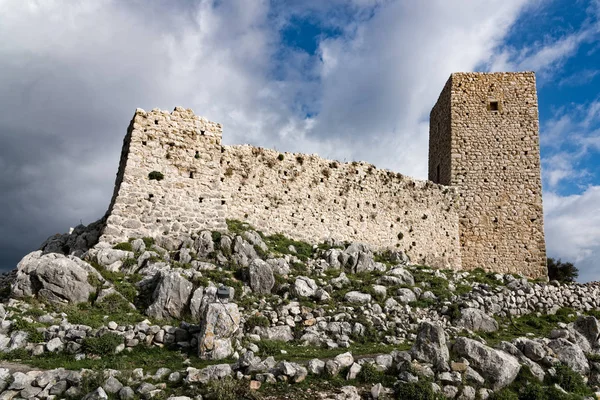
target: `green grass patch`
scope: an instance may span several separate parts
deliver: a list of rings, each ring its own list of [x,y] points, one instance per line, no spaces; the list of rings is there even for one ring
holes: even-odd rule
[[[515,318],[497,318],[500,326],[499,331],[487,333],[481,332],[480,336],[484,338],[489,344],[493,345],[503,341],[511,341],[516,338],[527,336],[527,334],[533,334],[539,337],[547,337],[559,322],[568,323],[572,322],[576,319],[574,310],[570,308],[560,308],[555,315],[542,315],[538,317],[534,314],[530,314]]]
[[[119,243],[113,246],[113,249],[120,250],[129,251],[133,251],[132,245],[131,242],[121,242],[123,243]]]
[[[301,241],[290,239],[281,234],[273,234],[275,235],[265,236],[264,240],[270,250],[280,254],[294,254],[301,260],[305,261],[312,257],[314,252],[311,244]],[[289,246],[293,246],[297,252],[294,253],[289,250]]]
[[[296,342],[284,342],[269,340],[262,340],[256,344],[259,348],[258,355],[262,357],[272,356],[277,360],[298,361],[309,360],[314,358],[327,359],[346,352],[351,352],[355,357],[360,356],[375,355],[389,353],[393,350],[406,350],[410,349],[411,345],[389,345],[378,342],[372,342],[363,344],[359,343],[354,343],[348,348],[342,348],[330,349],[312,346],[303,346]],[[287,354],[282,354],[280,350],[284,350]]]
[[[226,222],[228,230],[230,233],[239,235],[246,231],[254,229],[252,227],[252,226],[247,223],[238,220],[228,219],[227,218]]]

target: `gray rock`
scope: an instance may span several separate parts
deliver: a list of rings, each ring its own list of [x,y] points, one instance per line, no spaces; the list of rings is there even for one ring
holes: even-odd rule
[[[415,284],[413,275],[410,272],[403,268],[399,267],[397,267],[389,271],[389,275],[391,275],[395,277],[400,279],[401,284],[412,286]]]
[[[532,360],[537,362],[543,359],[547,354],[547,352],[544,345],[536,341],[531,340],[527,338],[519,338],[514,341],[515,346],[527,357]]]
[[[198,337],[198,347],[200,359],[217,360],[226,358],[233,354],[232,338],[238,331],[241,318],[237,304],[231,303],[223,304],[219,302],[209,303],[206,308],[201,319],[200,331]]]
[[[64,345],[62,341],[59,337],[56,337],[47,342],[46,347],[48,351],[53,352],[59,352],[63,350],[64,349]]]
[[[36,251],[25,256],[19,263],[17,267],[17,275],[12,285],[12,295],[18,298],[23,297],[38,296],[56,304],[88,302],[89,296],[97,290],[89,281],[89,276],[93,275],[99,282],[105,281],[94,268],[75,256],[66,256],[55,253],[43,255],[41,251]]]
[[[448,363],[450,358],[449,354],[449,350],[446,344],[446,339],[444,331],[440,325],[425,321],[420,324],[417,335],[416,341],[411,350],[412,357],[417,360],[433,364],[436,369],[444,371],[448,371],[449,367]]]
[[[191,367],[187,367],[187,376],[184,381],[188,384],[197,383],[205,384],[212,380],[222,379],[232,375],[233,372],[229,364],[219,364],[217,365],[213,365],[199,370],[195,368]]]
[[[346,378],[347,380],[351,380],[356,379],[362,368],[358,363],[353,363],[350,367],[347,374]]]
[[[399,303],[405,304],[416,301],[417,299],[415,294],[412,289],[406,288],[401,288],[397,290],[397,299]]]
[[[176,272],[167,270],[160,271],[159,281],[153,293],[153,302],[146,311],[147,315],[159,319],[167,319],[171,318],[180,319],[188,305],[188,301],[191,295],[193,287],[192,283],[184,278]]]
[[[134,253],[130,251],[120,250],[108,248],[102,248],[97,252],[96,256],[97,262],[101,265],[106,267],[118,261],[121,261],[128,258],[134,258]]]
[[[514,356],[502,351],[493,349],[474,340],[460,336],[456,341],[453,349],[458,355],[466,358],[470,361],[471,365],[475,367],[490,384],[493,390],[497,390],[510,385],[516,377],[521,367],[518,361]]]
[[[138,238],[138,239],[133,240],[131,243],[133,251],[137,253],[143,253],[146,249],[145,242],[141,239]]]
[[[251,244],[259,248],[264,252],[265,252],[269,251],[267,246],[264,242],[261,236],[257,232],[253,231],[246,231],[242,233],[242,237],[246,240]]]
[[[475,400],[476,398],[476,391],[474,387],[470,386],[464,386],[460,394],[457,399],[460,400]]]
[[[579,332],[586,339],[589,344],[591,349],[597,349],[600,344],[600,323],[595,317],[591,316],[579,316],[577,320],[573,324],[573,328]]]
[[[204,292],[204,287],[198,287],[193,293],[192,297],[189,304],[190,312],[193,322],[199,322],[201,317],[201,308]]]
[[[349,293],[348,291],[344,297],[344,300],[351,303],[361,304],[365,304],[371,302],[371,296],[372,295],[363,293],[356,291],[350,291]]]
[[[346,352],[335,356],[333,360],[339,364],[341,368],[344,368],[349,367],[354,363],[354,359],[351,353],[350,352]]]
[[[50,387],[49,394],[59,396],[63,394],[68,388],[68,382],[65,380],[60,380]]]
[[[123,388],[123,384],[117,379],[115,377],[111,376],[104,382],[103,386],[102,386],[106,393],[112,394],[116,394],[117,393]]]
[[[262,339],[272,340],[279,341],[288,342],[294,340],[294,336],[291,327],[286,325],[281,326],[265,327],[255,328],[258,333]]]
[[[275,274],[286,276],[291,272],[290,267],[288,262],[283,258],[276,258],[274,259],[268,259],[267,262],[270,265],[273,272]]]
[[[309,372],[314,375],[320,375],[323,373],[325,366],[325,362],[321,360],[317,359],[313,359],[308,362],[307,366],[308,368],[308,372]]]
[[[83,399],[81,400],[101,400],[108,399],[108,396],[104,390],[100,387],[97,388],[97,389],[83,397]]]
[[[311,297],[315,295],[318,287],[314,280],[304,276],[298,276],[295,281],[291,288],[292,295],[300,298],[307,297]]]
[[[584,353],[580,347],[564,339],[561,338],[552,340],[547,344],[556,354],[556,355],[561,362],[567,365],[575,371],[583,375],[587,375],[589,373],[590,369],[588,361]]]
[[[130,387],[129,386],[125,386],[120,390],[118,394],[120,399],[123,400],[127,400],[134,399],[135,395],[135,394],[134,390]]]
[[[335,400],[360,400],[362,399],[358,392],[357,388],[353,386],[344,386],[339,389],[340,393],[335,396]]]
[[[249,272],[250,286],[253,292],[261,294],[270,294],[275,282],[273,272],[269,264],[262,260],[258,258],[251,261],[249,267]]]
[[[456,326],[474,331],[493,332],[498,331],[498,323],[494,318],[483,312],[478,309],[472,308],[466,308],[461,310],[460,318],[456,322]]]
[[[237,264],[244,267],[248,266],[251,260],[258,258],[258,256],[254,247],[240,236],[236,236],[233,241],[232,246],[233,257],[233,261]]]
[[[198,256],[204,258],[210,254],[214,252],[214,243],[212,237],[212,232],[208,231],[202,231],[199,235],[194,242],[194,248]]]

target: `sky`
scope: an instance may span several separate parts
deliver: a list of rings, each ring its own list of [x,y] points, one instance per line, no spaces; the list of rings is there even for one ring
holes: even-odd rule
[[[600,5],[600,0],[278,0],[0,0],[0,270],[11,270],[25,254],[36,249],[49,236],[98,219],[106,212],[112,193],[123,138],[135,109],[186,107],[224,126],[224,144],[249,144],[287,151],[314,153],[343,161],[362,160],[421,179],[427,179],[428,115],[451,72],[535,70],[538,88],[545,228],[548,256],[575,263],[580,271],[580,281],[600,280]]]

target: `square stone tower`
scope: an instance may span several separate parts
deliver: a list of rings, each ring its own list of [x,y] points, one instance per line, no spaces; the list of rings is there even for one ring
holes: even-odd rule
[[[203,229],[216,230],[225,230],[225,203],[221,191],[220,168],[222,125],[197,116],[189,109],[177,107],[171,113],[157,109],[147,112],[138,108],[131,122],[124,142],[114,191],[101,241],[114,243],[126,241],[130,238],[188,235]]]
[[[451,75],[430,114],[429,179],[433,182],[456,187],[459,193],[459,230],[463,269],[481,268],[495,272],[518,273],[534,278],[547,276],[541,187],[538,110],[534,72],[512,73],[455,73]]]

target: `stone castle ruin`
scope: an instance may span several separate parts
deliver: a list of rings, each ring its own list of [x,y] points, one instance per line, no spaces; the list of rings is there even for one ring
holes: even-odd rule
[[[430,120],[429,181],[421,181],[362,162],[342,163],[312,155],[279,152],[250,146],[222,146],[222,126],[197,116],[190,110],[177,107],[173,112],[136,110],[125,138],[114,192],[100,241],[116,243],[144,236],[176,238],[203,230],[226,231],[226,218],[243,221],[268,234],[281,233],[289,237],[314,243],[329,239],[365,242],[375,249],[396,249],[405,251],[413,262],[444,268],[463,269],[482,268],[503,273],[519,273],[531,277],[546,277],[546,263],[542,208],[537,103],[534,73],[456,73],[451,75],[431,113]]]

